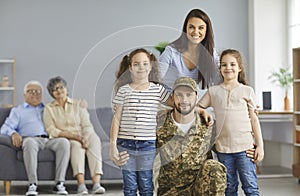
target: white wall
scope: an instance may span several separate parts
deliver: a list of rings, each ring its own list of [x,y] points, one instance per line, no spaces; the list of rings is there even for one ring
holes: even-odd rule
[[[206,1],[184,0],[158,0],[146,1],[132,0],[128,1],[120,0],[101,1],[97,0],[28,0],[24,1],[12,0],[0,0],[0,58],[17,57],[17,104],[21,103],[23,99],[23,86],[29,80],[35,79],[39,80],[45,85],[50,77],[61,75],[69,82],[69,89],[74,96],[87,99],[90,107],[97,106],[110,106],[112,86],[115,78],[114,74],[119,65],[120,55],[129,49],[137,47],[152,46],[164,40],[172,41],[179,36],[185,16],[191,8],[200,8],[207,12],[213,22],[217,50],[222,50],[226,48],[235,48],[241,51],[248,62],[248,0],[212,0]],[[53,99],[44,91],[44,101],[48,102]],[[72,89],[74,84],[76,88]]]
[[[253,60],[254,68],[254,74],[255,88],[259,105],[262,106],[262,91],[272,91],[272,109],[277,110],[283,110],[284,106],[284,98],[285,94],[283,89],[270,82],[271,81],[267,79],[271,72],[278,69],[283,66],[292,66],[288,58],[288,43],[287,28],[288,30],[287,21],[287,5],[289,0],[253,0],[249,2],[249,6],[252,10],[249,29],[252,33],[250,43],[250,59]],[[292,88],[289,93],[291,102],[292,104]]]

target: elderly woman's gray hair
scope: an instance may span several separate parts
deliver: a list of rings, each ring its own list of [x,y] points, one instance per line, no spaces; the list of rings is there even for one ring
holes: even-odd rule
[[[50,79],[49,80],[47,85],[47,89],[50,95],[54,98],[53,93],[54,90],[55,92],[55,87],[58,83],[62,83],[64,86],[65,88],[67,85],[66,79],[65,81],[62,77],[58,76]]]
[[[42,91],[43,91],[43,87],[41,83],[40,82],[35,80],[30,80],[32,81],[27,82],[24,87],[24,94],[26,94],[28,86],[31,85],[36,85],[40,86]]]

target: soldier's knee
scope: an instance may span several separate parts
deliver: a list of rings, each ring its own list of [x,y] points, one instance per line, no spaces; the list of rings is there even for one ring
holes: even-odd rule
[[[213,160],[212,159],[205,161],[205,162],[203,166],[203,174],[202,172],[203,177],[208,181],[206,182],[208,187],[210,187],[206,190],[213,195],[224,195],[225,190],[227,186],[227,179],[226,174],[227,170],[225,166],[221,163],[216,160]],[[210,194],[203,194],[206,195],[212,195]]]
[[[205,161],[203,167],[204,170],[212,171],[216,171],[225,172],[226,174],[227,170],[226,167],[221,163],[219,161],[211,159],[209,159]]]
[[[225,166],[221,163],[216,160],[208,159],[210,160],[205,161],[204,165],[203,166],[203,175],[208,175],[212,178],[217,178],[216,180],[220,182],[221,181],[227,182],[226,181],[226,174],[227,170]]]

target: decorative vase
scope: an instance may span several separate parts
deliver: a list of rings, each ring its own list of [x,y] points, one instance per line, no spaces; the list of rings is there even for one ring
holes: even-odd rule
[[[290,110],[290,101],[288,95],[288,91],[286,91],[284,99],[284,110]]]
[[[1,86],[4,87],[9,87],[9,79],[7,75],[4,75],[2,81]]]

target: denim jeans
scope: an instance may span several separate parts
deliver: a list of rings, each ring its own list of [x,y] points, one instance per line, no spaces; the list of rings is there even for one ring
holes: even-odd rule
[[[227,196],[237,196],[238,194],[238,187],[239,183],[238,178],[238,174],[242,184],[242,188],[246,196],[256,196],[260,195],[258,189],[257,179],[256,172],[256,164],[250,160],[252,159],[248,157],[247,156],[245,151],[242,152],[236,153],[217,153],[218,159],[218,160],[226,166],[227,170],[227,188],[225,194]]]
[[[156,140],[138,140],[122,139],[118,138],[117,143],[119,152],[127,151],[130,157],[128,161],[122,168],[124,186],[123,190],[125,196],[136,196],[138,191],[141,196],[152,196],[154,189],[152,178],[153,178],[153,164],[155,156],[156,150]]]

